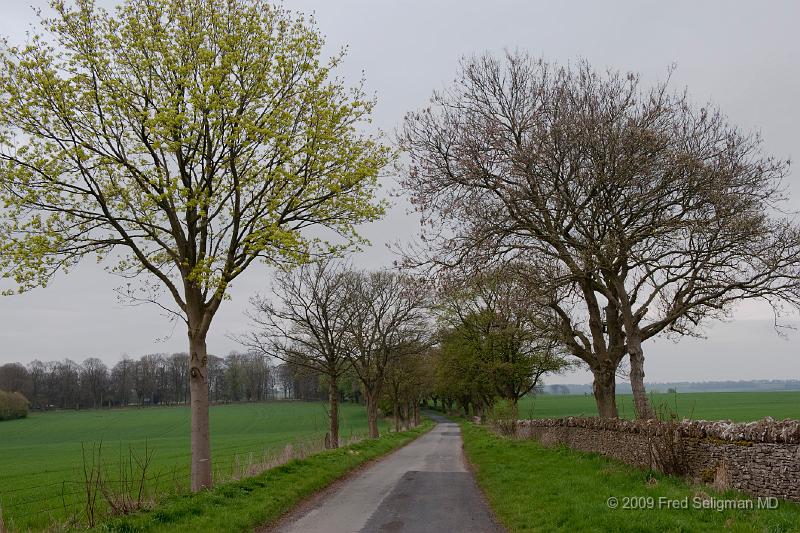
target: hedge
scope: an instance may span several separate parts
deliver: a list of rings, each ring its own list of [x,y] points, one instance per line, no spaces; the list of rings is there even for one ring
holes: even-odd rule
[[[0,390],[0,421],[27,417],[28,411],[28,401],[23,395],[18,392],[8,392]]]

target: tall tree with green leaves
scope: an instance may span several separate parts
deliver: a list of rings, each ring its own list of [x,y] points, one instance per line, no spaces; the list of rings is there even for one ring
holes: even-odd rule
[[[255,262],[306,262],[310,257],[355,247],[362,241],[354,227],[382,216],[383,204],[375,199],[378,172],[392,156],[378,138],[360,132],[360,126],[369,119],[374,103],[360,87],[350,88],[333,74],[343,55],[327,59],[322,55],[323,39],[313,22],[262,0],[126,0],[113,14],[96,7],[92,0],[52,1],[53,17],[41,20],[42,35],[32,35],[24,46],[0,48],[0,195],[5,206],[0,227],[2,273],[22,291],[46,284],[56,272],[67,270],[88,255],[107,260],[111,271],[143,282],[131,296],[167,307],[186,323],[189,338],[192,433],[192,490],[211,486],[206,336],[230,284]],[[175,306],[158,298],[165,289]]]

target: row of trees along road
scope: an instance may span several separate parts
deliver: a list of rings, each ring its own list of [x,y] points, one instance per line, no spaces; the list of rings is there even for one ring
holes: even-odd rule
[[[379,405],[392,412],[396,431],[404,420],[407,425],[419,423],[419,405],[429,399],[450,407],[456,402],[467,412],[487,413],[498,399],[508,400],[515,409],[519,399],[536,388],[544,374],[561,372],[571,366],[561,345],[546,336],[548,332],[540,328],[534,302],[525,295],[524,285],[511,269],[488,271],[465,281],[458,279],[434,287],[406,275],[384,271],[371,272],[355,270],[340,261],[323,261],[276,273],[271,296],[253,298],[250,316],[254,328],[239,339],[251,352],[264,354],[324,379],[329,394],[330,446],[339,446],[338,408],[343,380],[356,379],[366,402],[370,436],[377,437]]]
[[[431,342],[428,312],[429,302],[425,288],[413,279],[388,271],[364,271],[354,270],[339,262],[322,261],[278,273],[273,283],[273,297],[254,297],[250,316],[255,328],[240,339],[248,348],[324,376],[329,385],[330,446],[335,447],[339,445],[338,382],[348,373],[354,373],[359,380],[366,404],[370,437],[378,437],[378,405],[388,376],[399,373],[401,366],[414,364],[414,358],[427,350]],[[399,388],[394,399],[399,402]]]
[[[369,120],[374,102],[331,75],[343,57],[322,58],[323,40],[313,23],[262,0],[127,0],[111,15],[86,0],[56,1],[53,18],[40,21],[44,35],[33,34],[23,47],[0,47],[0,271],[22,291],[47,284],[55,273],[69,269],[88,256],[106,261],[111,271],[137,281],[125,293],[131,300],[153,302],[186,323],[188,339],[193,491],[211,486],[207,334],[231,283],[258,261],[281,267],[348,251],[362,241],[355,228],[382,215],[385,205],[376,199],[377,175],[392,159],[391,150],[358,129]],[[408,250],[409,261],[445,278],[466,279],[477,272],[502,270],[524,285],[537,338],[547,339],[533,351],[517,348],[504,330],[517,311],[490,309],[485,299],[453,331],[474,353],[497,354],[496,376],[522,353],[570,354],[585,362],[594,374],[594,390],[600,416],[616,416],[615,375],[627,355],[638,416],[653,416],[645,394],[643,341],[661,333],[696,334],[704,320],[725,315],[739,300],[764,299],[779,313],[781,304],[800,303],[800,232],[795,222],[776,211],[788,163],[762,154],[759,136],[739,132],[713,107],[698,108],[662,83],[644,90],[637,76],[595,72],[584,62],[563,68],[511,53],[503,61],[487,56],[465,61],[455,85],[435,95],[430,108],[408,115],[400,139],[412,162],[403,182],[429,233],[420,247]],[[376,405],[396,357],[419,350],[423,331],[417,286],[392,273],[346,273],[344,302],[359,301],[345,313],[347,363],[361,381],[370,410],[370,432],[377,435]],[[317,360],[312,367],[337,380],[340,364],[295,332],[289,312],[262,323],[284,340],[256,344],[268,354]],[[474,341],[482,326],[491,341],[488,349]],[[323,336],[314,340],[320,345],[342,340]],[[297,321],[306,336],[320,333]],[[536,384],[524,380],[511,394]]]
[[[154,302],[180,318],[187,326],[191,406],[192,490],[210,487],[212,463],[209,435],[207,334],[230,285],[255,262],[301,263],[313,256],[346,249],[360,241],[354,227],[381,216],[384,206],[375,199],[378,172],[389,160],[389,152],[379,141],[357,131],[370,115],[374,104],[359,87],[349,89],[331,74],[343,57],[322,58],[323,39],[313,23],[262,0],[174,0],[126,1],[111,15],[88,0],[72,2],[53,1],[54,17],[40,22],[44,35],[32,34],[25,46],[0,48],[0,194],[4,207],[0,231],[0,266],[5,277],[15,281],[20,291],[47,284],[55,272],[68,269],[87,256],[107,259],[110,271],[145,282],[129,291],[130,298]],[[308,234],[312,226],[337,237],[333,245]]]
[[[487,56],[465,59],[454,84],[435,94],[429,108],[407,115],[401,141],[411,160],[403,184],[423,219],[423,242],[406,250],[408,263],[439,273],[470,275],[498,264],[510,265],[525,282],[525,293],[539,307],[539,326],[591,369],[598,412],[603,417],[616,417],[615,376],[627,356],[638,418],[655,416],[645,393],[643,341],[660,334],[697,335],[706,320],[726,316],[740,300],[761,299],[772,305],[778,318],[785,303],[796,308],[800,302],[800,230],[795,220],[779,211],[789,162],[763,154],[760,136],[736,129],[714,106],[696,107],[684,93],[670,91],[666,82],[645,89],[637,75],[594,71],[584,60],[568,66],[551,65],[522,53],[508,53],[503,59]]]
[[[98,358],[87,358],[80,364],[69,359],[45,362],[36,360],[25,366],[18,363],[11,363],[0,366],[0,390],[21,392],[35,409],[79,409],[115,406],[184,404],[189,402],[189,357],[187,353],[170,354],[149,354],[135,360],[125,357],[110,368]],[[209,400],[215,402],[258,401],[272,398],[283,380],[283,369],[275,368],[263,355],[234,352],[223,358],[208,354],[208,368]],[[289,391],[294,388],[295,377],[289,373]]]

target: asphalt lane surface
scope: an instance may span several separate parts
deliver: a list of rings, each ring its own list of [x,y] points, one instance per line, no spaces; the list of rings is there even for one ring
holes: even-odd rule
[[[404,532],[423,533],[500,532],[504,531],[494,519],[464,460],[459,426],[436,414],[428,414],[438,423],[431,431],[347,480],[327,495],[299,514],[281,522],[275,531],[286,533],[353,533]]]

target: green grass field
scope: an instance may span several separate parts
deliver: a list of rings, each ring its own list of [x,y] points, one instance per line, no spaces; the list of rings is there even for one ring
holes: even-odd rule
[[[720,494],[705,486],[693,486],[680,479],[632,467],[596,454],[581,453],[564,447],[545,448],[533,440],[513,440],[499,437],[485,428],[462,422],[465,453],[475,468],[477,479],[495,513],[510,532],[590,532],[603,531],[626,532],[694,532],[727,531],[747,533],[756,531],[776,533],[800,531],[800,504],[781,501],[775,509],[734,509],[695,508],[695,497],[700,502],[713,498],[727,500],[750,500],[748,496],[732,491]],[[668,508],[664,502],[659,509],[659,501],[681,501],[686,499],[688,508]],[[643,508],[624,508],[627,498],[631,498]],[[610,508],[607,502],[610,497],[617,497],[618,508]]]
[[[778,420],[786,418],[800,419],[800,391],[778,392],[722,392],[704,393],[650,394],[651,402],[656,409],[667,414],[675,412],[680,418],[711,420],[730,419],[736,421],[751,421],[770,416]],[[519,414],[521,418],[553,418],[571,416],[596,416],[597,412],[594,399],[591,395],[539,395],[535,397],[524,397],[519,404]],[[634,418],[634,410],[631,395],[617,395],[617,402],[620,418]]]
[[[103,442],[102,463],[111,482],[119,478],[118,465],[129,458],[129,446],[141,456],[146,445],[153,455],[147,488],[160,496],[185,490],[188,483],[189,459],[189,413],[186,407],[159,407],[88,411],[33,412],[28,419],[0,422],[0,505],[6,526],[14,530],[39,529],[55,523],[64,523],[75,514],[82,520],[84,495],[81,445],[85,445],[90,458],[92,448]],[[278,454],[287,444],[320,443],[327,429],[326,412],[323,403],[274,402],[258,404],[239,404],[212,407],[212,441],[216,480],[223,481],[231,479],[240,466],[263,454]],[[752,392],[748,393],[688,393],[653,395],[654,405],[665,405],[680,416],[708,419],[754,420],[767,416],[777,418],[800,418],[800,392]],[[544,395],[525,399],[520,403],[520,416],[527,417],[592,416],[596,414],[593,398],[588,396]],[[366,414],[362,406],[345,404],[342,409],[342,439],[365,434]],[[620,416],[632,417],[631,396],[619,396]]]
[[[83,469],[82,442],[89,451],[102,440],[102,461],[109,478],[120,478],[119,463],[128,461],[130,446],[141,456],[146,446],[152,453],[152,466],[148,469],[149,488],[158,493],[172,493],[186,488],[189,471],[189,410],[185,407],[157,407],[86,411],[33,412],[28,418],[0,423],[0,503],[6,527],[15,529],[42,528],[54,522],[63,522],[76,512],[81,513]],[[211,410],[211,434],[215,477],[219,480],[230,479],[238,466],[264,454],[279,454],[287,444],[320,443],[327,429],[327,416],[324,404],[315,402],[271,402],[267,403],[213,406]],[[344,404],[341,411],[341,437],[344,443],[349,437],[366,434],[366,413],[362,406]]]

